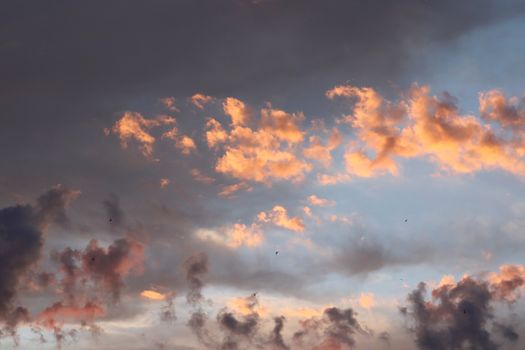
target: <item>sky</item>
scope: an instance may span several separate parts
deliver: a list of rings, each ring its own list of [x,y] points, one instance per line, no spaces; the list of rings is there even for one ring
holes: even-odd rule
[[[0,349],[27,349],[312,350],[385,349],[400,350],[525,349],[525,219],[525,40],[525,3],[518,0],[149,0],[3,0],[0,21]]]

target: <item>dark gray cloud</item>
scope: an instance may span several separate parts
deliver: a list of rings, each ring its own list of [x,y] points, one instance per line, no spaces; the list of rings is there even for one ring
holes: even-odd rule
[[[513,327],[505,325],[495,320],[494,311],[495,304],[499,299],[498,293],[499,285],[492,286],[487,282],[479,281],[469,277],[465,277],[455,285],[445,285],[432,290],[432,297],[435,302],[426,301],[426,286],[423,282],[407,297],[409,308],[402,308],[401,312],[415,323],[411,330],[415,336],[415,342],[419,349],[426,350],[448,350],[459,349],[466,345],[474,349],[480,349],[493,350],[501,348],[501,344],[496,335],[500,335],[507,341],[514,342],[518,341],[518,335]],[[492,323],[493,333],[489,330]]]
[[[43,232],[49,224],[57,221],[62,223],[68,220],[64,212],[66,205],[75,197],[76,192],[61,186],[56,186],[38,198],[36,205],[19,205],[5,208],[0,210],[0,321],[4,322],[9,329],[13,329],[19,321],[29,321],[29,313],[24,307],[12,305],[16,300],[18,286],[20,278],[24,276],[33,265],[39,260],[44,241]]]

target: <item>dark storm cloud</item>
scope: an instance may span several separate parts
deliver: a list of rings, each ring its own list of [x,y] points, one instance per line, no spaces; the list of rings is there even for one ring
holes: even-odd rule
[[[14,328],[18,322],[29,319],[29,312],[23,307],[16,307],[12,304],[16,299],[18,284],[19,280],[40,257],[43,241],[43,232],[48,225],[57,221],[62,223],[67,220],[64,210],[68,203],[76,196],[76,192],[61,186],[56,186],[38,198],[36,205],[19,205],[5,208],[0,210],[0,321],[4,321],[8,328]]]
[[[450,284],[441,286],[432,291],[432,297],[435,302],[426,301],[426,286],[423,282],[407,297],[409,308],[401,308],[401,313],[406,316],[414,322],[414,326],[411,330],[415,336],[416,345],[423,350],[437,350],[458,349],[465,345],[478,349],[492,350],[501,348],[500,342],[495,339],[495,334],[501,335],[503,339],[512,342],[516,342],[519,336],[513,327],[505,325],[495,320],[494,311],[494,305],[496,301],[503,300],[499,295],[499,285],[474,279],[470,277],[465,277],[455,285]],[[489,331],[491,323],[492,324],[493,334]]]
[[[210,89],[240,86],[249,80],[261,83],[270,80],[296,77],[332,66],[371,68],[365,74],[395,74],[407,58],[410,47],[426,41],[443,41],[452,40],[468,30],[523,12],[524,6],[517,1],[492,2],[487,0],[477,1],[421,1],[417,0],[389,1],[353,1],[331,0],[325,1],[277,0],[255,3],[241,0],[218,1],[94,1],[75,3],[62,0],[49,5],[37,1],[21,2],[9,1],[5,6],[2,17],[0,55],[3,59],[1,74],[10,90],[1,92],[16,95],[40,91],[45,86],[56,91],[69,87],[96,94],[109,92],[134,90],[154,82],[156,86],[191,93],[203,85]],[[359,69],[350,69],[351,74],[357,74]]]

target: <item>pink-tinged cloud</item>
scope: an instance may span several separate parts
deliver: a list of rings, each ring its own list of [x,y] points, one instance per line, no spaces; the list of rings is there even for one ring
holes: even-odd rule
[[[333,206],[337,203],[335,201],[324,198],[321,198],[315,195],[311,195],[308,197],[308,201],[311,205],[315,206],[324,207]]]

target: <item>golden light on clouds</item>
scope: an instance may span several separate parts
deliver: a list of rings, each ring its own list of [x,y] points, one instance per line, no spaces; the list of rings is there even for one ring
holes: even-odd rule
[[[141,297],[145,298],[146,299],[158,301],[164,300],[166,299],[166,295],[161,293],[154,290],[145,290],[140,293]]]

